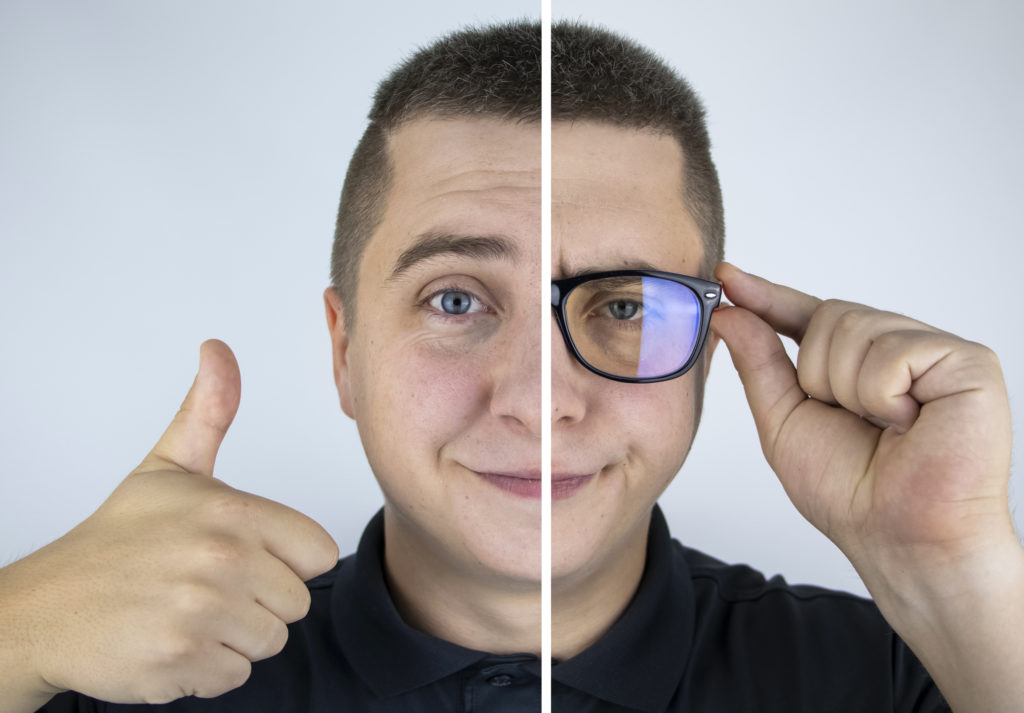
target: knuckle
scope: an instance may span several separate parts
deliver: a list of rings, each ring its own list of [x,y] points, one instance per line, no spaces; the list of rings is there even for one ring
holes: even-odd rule
[[[251,675],[251,663],[242,656],[233,656],[230,661],[221,664],[208,680],[200,682],[194,687],[192,695],[201,698],[214,698],[244,685]]]
[[[848,303],[842,303],[845,307],[842,309],[836,308],[835,327],[836,331],[849,332],[854,332],[858,331],[871,322],[874,316],[873,310],[859,308]]]
[[[291,603],[293,607],[287,621],[290,623],[304,618],[309,612],[311,605],[311,595],[308,589],[303,583],[297,586]]]
[[[987,346],[979,343],[970,343],[975,357],[982,365],[995,371],[1001,373],[1002,369],[1000,360],[996,352]]]
[[[250,677],[252,668],[250,662],[240,657],[236,657],[237,664],[225,675],[225,682],[227,686],[227,690],[232,690],[245,684]]]
[[[205,539],[197,545],[196,550],[193,554],[194,562],[200,569],[212,571],[221,574],[227,569],[234,569],[245,557],[244,549],[238,541],[233,538],[225,536],[216,536]]]
[[[819,304],[816,311],[818,315],[835,319],[845,312],[849,310],[852,305],[848,302],[836,299],[826,299]]]
[[[278,654],[283,650],[288,640],[289,632],[287,625],[279,619],[274,618],[267,633],[264,647],[262,653],[257,660],[269,658]]]
[[[286,623],[293,623],[305,617],[309,612],[311,605],[311,596],[309,590],[301,579],[295,577],[288,584],[283,597],[279,603],[279,608],[275,613]]]
[[[329,570],[337,564],[340,554],[339,547],[331,537],[325,533],[323,540],[321,543],[319,563],[322,568],[321,573]]]
[[[827,372],[819,368],[817,364],[811,365],[806,360],[802,360],[798,363],[797,378],[800,389],[805,393],[821,400],[832,400],[831,386]]]
[[[904,349],[907,343],[907,333],[899,331],[890,331],[877,335],[874,339],[871,347],[872,351],[879,351],[886,354]]]
[[[179,584],[173,596],[173,600],[178,610],[188,620],[192,620],[198,617],[207,617],[218,610],[221,605],[220,598],[215,590],[206,585],[193,582]]]
[[[254,501],[238,491],[232,490],[227,490],[207,499],[206,504],[209,516],[216,522],[223,523],[223,522],[243,524],[250,524],[256,515],[255,510],[257,506]]]
[[[337,545],[327,533],[321,529],[317,536],[311,538],[301,554],[297,556],[293,564],[296,574],[304,581],[311,579],[330,570],[337,564],[340,552]]]
[[[300,585],[295,593],[295,618],[291,621],[296,622],[301,619],[305,619],[306,615],[309,614],[309,607],[312,606],[312,596],[304,585]]]
[[[202,656],[202,645],[195,637],[182,633],[178,633],[166,636],[154,643],[152,649],[160,670],[172,671],[188,667]]]

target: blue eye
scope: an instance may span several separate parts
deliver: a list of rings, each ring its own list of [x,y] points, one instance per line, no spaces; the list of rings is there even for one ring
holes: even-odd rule
[[[614,320],[627,320],[634,319],[640,311],[640,303],[630,300],[616,300],[608,304],[607,309]]]
[[[446,314],[457,316],[480,311],[484,308],[477,298],[470,293],[462,290],[450,289],[435,294],[428,302],[431,306]]]
[[[469,311],[471,305],[472,299],[466,292],[460,292],[451,291],[441,294],[441,307],[446,313],[453,314],[463,314]]]

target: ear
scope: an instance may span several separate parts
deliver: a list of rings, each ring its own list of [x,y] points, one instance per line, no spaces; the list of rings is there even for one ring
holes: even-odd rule
[[[347,351],[349,344],[349,337],[345,325],[342,304],[333,287],[327,287],[323,294],[328,328],[331,339],[334,377],[339,396],[339,402],[344,413],[354,419],[354,412],[352,406],[351,385]]]

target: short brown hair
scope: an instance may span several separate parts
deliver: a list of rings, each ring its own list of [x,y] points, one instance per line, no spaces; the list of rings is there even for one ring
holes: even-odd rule
[[[520,21],[480,28],[469,28],[451,34],[416,52],[391,73],[378,87],[369,116],[370,122],[351,159],[341,195],[331,260],[331,283],[342,302],[346,327],[351,330],[354,325],[358,270],[365,247],[383,215],[392,167],[388,154],[388,136],[406,122],[424,116],[478,116],[522,122],[539,122],[541,110],[541,88],[540,25],[534,22]]]
[[[354,327],[358,271],[364,249],[382,216],[390,183],[388,136],[405,122],[424,116],[484,116],[518,122],[538,122],[541,114],[541,28],[537,22],[519,21],[455,32],[414,53],[379,85],[369,116],[369,124],[350,161],[340,201],[331,260],[331,283],[342,302],[347,328]],[[653,53],[630,40],[606,30],[574,22],[558,22],[552,26],[552,120],[591,120],[639,130],[649,130],[674,136],[682,148],[684,201],[703,236],[704,258],[701,273],[706,277],[723,256],[724,224],[721,190],[711,154],[703,104],[688,83]]]
[[[604,29],[575,22],[561,22],[552,26],[552,120],[591,120],[637,130],[648,130],[674,137],[682,149],[684,164],[682,180],[685,204],[703,237],[704,256],[699,276],[708,277],[724,256],[724,214],[720,184],[712,157],[703,104],[690,85],[655,54],[633,41]]]

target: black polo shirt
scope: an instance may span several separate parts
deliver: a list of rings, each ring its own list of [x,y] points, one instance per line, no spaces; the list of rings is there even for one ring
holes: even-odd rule
[[[832,713],[927,712],[948,710],[923,668],[887,625],[871,602],[846,594],[769,580],[745,566],[728,566],[672,541],[660,510],[654,509],[648,544],[647,565],[637,593],[622,617],[596,644],[578,656],[552,665],[552,710],[558,713],[609,712],[743,713],[761,711]],[[215,699],[186,698],[161,706],[105,704],[73,693],[60,694],[41,710],[47,713],[161,711],[183,713],[286,711],[327,713],[350,711],[446,713],[534,712],[540,710],[539,662],[533,655],[492,655],[451,644],[406,626],[394,608],[383,577],[383,518],[379,512],[367,526],[356,553],[309,583],[313,603],[308,617],[290,626],[290,638],[282,654],[255,664],[250,680],[240,688]]]
[[[726,713],[945,713],[950,710],[922,665],[888,625],[870,600],[817,587],[788,585],[780,576],[767,580],[759,572],[742,565],[727,565],[672,540],[660,508],[654,507],[649,534],[646,567],[639,588],[624,614],[595,645],[572,659],[553,666],[553,712]]]

